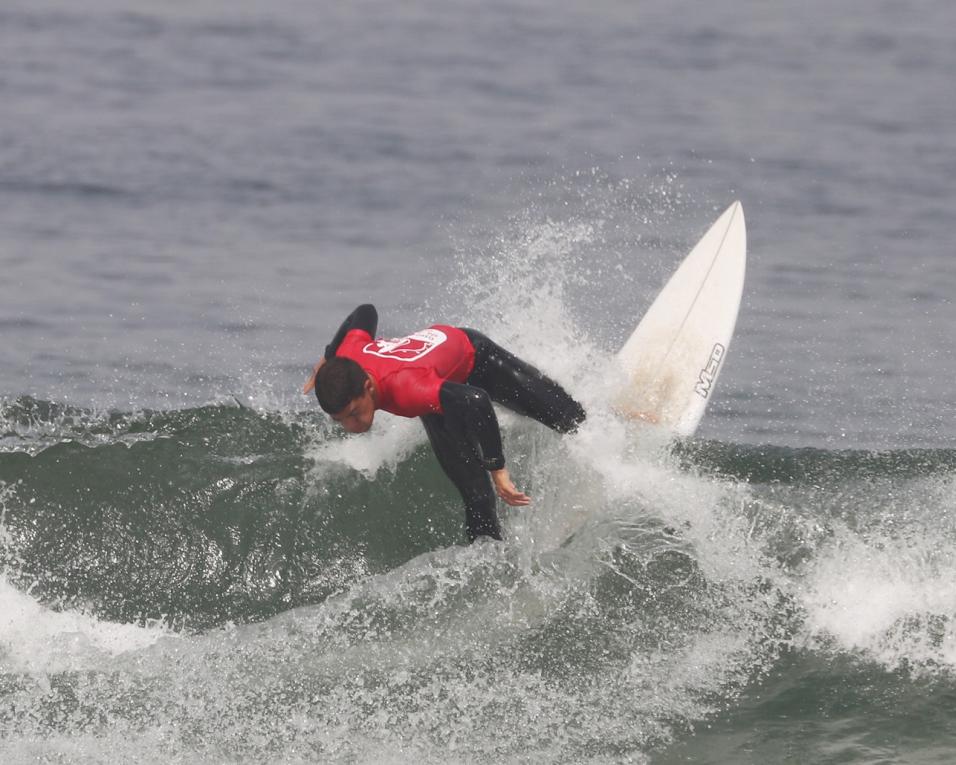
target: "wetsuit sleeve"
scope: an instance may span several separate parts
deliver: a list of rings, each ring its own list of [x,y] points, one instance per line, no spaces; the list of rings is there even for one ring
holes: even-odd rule
[[[354,329],[364,330],[374,339],[377,329],[377,312],[374,306],[370,304],[364,304],[359,306],[346,318],[325,350],[324,356],[327,360],[333,358],[347,333]]]
[[[505,464],[499,425],[489,395],[483,390],[473,386],[445,381],[439,391],[439,399],[448,425],[470,444],[479,450],[484,468],[491,471],[503,469]]]

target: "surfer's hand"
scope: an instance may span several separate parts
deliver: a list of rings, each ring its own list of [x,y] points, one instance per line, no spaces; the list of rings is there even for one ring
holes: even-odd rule
[[[315,386],[316,375],[321,367],[326,363],[326,359],[324,357],[314,365],[313,372],[311,376],[303,386],[303,394],[307,394],[313,390]]]
[[[511,479],[507,468],[503,468],[490,473],[498,495],[508,504],[514,506],[523,506],[531,503],[531,498],[517,489]]]

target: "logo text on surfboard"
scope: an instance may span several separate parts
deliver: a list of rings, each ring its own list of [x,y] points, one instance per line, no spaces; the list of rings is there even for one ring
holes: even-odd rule
[[[698,381],[694,387],[695,392],[703,398],[707,398],[711,389],[720,367],[721,361],[726,351],[725,347],[720,343],[715,343],[707,363],[701,370],[699,374]]]

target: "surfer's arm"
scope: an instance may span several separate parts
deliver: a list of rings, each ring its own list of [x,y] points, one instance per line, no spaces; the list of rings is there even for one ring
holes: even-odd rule
[[[478,447],[485,470],[493,471],[503,469],[505,464],[499,426],[489,395],[482,389],[472,386],[448,381],[444,381],[439,390],[439,399],[446,421],[451,428],[473,445]]]
[[[447,424],[470,444],[477,448],[483,465],[490,473],[498,495],[507,503],[513,505],[525,505],[530,503],[530,498],[515,487],[506,468],[499,425],[489,395],[483,390],[473,386],[445,381],[439,390],[439,399]]]
[[[316,376],[319,370],[327,360],[335,356],[338,349],[348,332],[354,329],[366,331],[373,339],[377,329],[377,312],[372,304],[364,304],[359,306],[346,318],[325,350],[324,357],[314,365],[312,374],[303,387],[303,393],[307,394],[314,389]]]
[[[334,356],[348,332],[355,329],[364,330],[374,339],[377,329],[377,312],[373,304],[364,304],[359,306],[346,318],[325,350],[325,360],[330,359]]]

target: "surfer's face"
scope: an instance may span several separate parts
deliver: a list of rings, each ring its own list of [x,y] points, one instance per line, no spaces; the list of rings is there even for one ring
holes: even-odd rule
[[[375,405],[370,382],[367,381],[362,395],[354,399],[340,412],[332,415],[332,419],[339,423],[347,431],[351,433],[363,433],[369,430],[373,422],[375,410]]]

